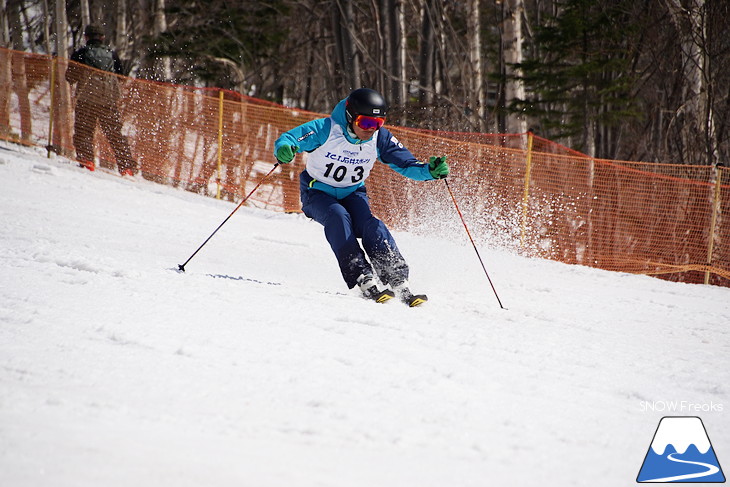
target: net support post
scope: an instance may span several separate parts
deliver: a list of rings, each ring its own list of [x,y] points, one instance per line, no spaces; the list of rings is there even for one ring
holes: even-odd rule
[[[216,182],[217,186],[216,196],[217,200],[221,198],[221,188],[222,166],[222,154],[223,132],[223,121],[224,93],[222,89],[219,93],[219,104],[218,134],[217,166],[217,178]]]
[[[520,248],[523,248],[525,240],[529,194],[531,173],[532,145],[533,147],[533,134],[531,131],[527,133],[528,137],[528,143],[526,159],[526,166],[523,197],[522,206],[521,235],[520,240]]]
[[[707,268],[705,272],[704,284],[709,284],[710,276],[710,268],[712,265],[712,257],[714,248],[715,234],[717,222],[717,217],[720,207],[720,192],[722,180],[722,173],[723,167],[719,165],[715,165],[715,179],[714,192],[712,202],[712,212],[710,228],[708,239]]]
[[[49,121],[48,130],[47,158],[50,158],[53,147],[53,132],[54,128],[53,124],[54,116],[55,96],[56,88],[55,90],[56,81],[57,61],[57,57],[51,57],[50,89]]]

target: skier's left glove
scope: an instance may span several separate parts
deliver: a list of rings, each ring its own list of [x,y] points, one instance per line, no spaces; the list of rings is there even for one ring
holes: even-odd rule
[[[283,145],[278,148],[276,152],[276,156],[277,160],[281,163],[286,164],[290,163],[294,158],[299,148],[298,146]]]
[[[449,173],[449,168],[446,162],[446,156],[435,157],[433,156],[429,158],[429,171],[431,175],[434,179],[442,179],[447,177]]]

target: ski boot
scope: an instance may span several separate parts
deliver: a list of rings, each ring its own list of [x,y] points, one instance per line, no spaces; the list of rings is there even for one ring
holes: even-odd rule
[[[415,295],[410,291],[408,282],[406,281],[401,282],[401,283],[393,285],[393,289],[394,293],[402,302],[406,304],[410,307],[415,307],[420,305],[428,301],[428,297],[424,294]]]
[[[388,289],[380,290],[374,277],[372,274],[362,274],[357,280],[357,284],[363,295],[366,299],[371,299],[379,303],[383,303],[395,297],[394,293]]]

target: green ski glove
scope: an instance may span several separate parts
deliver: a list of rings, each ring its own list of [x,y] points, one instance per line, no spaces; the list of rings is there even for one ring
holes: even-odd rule
[[[289,163],[293,160],[295,155],[299,148],[298,146],[282,145],[276,152],[276,157],[279,162],[285,164]]]
[[[429,171],[431,175],[434,179],[442,179],[447,177],[449,173],[449,168],[446,162],[446,156],[436,157],[429,157]]]

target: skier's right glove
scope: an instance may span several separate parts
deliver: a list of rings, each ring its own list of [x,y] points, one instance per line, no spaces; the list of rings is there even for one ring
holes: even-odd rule
[[[434,179],[442,179],[447,177],[449,173],[449,168],[446,162],[446,156],[436,157],[429,157],[429,171],[431,175]]]
[[[282,145],[276,152],[276,156],[277,160],[281,163],[286,164],[292,161],[295,155],[299,148],[298,146]]]

